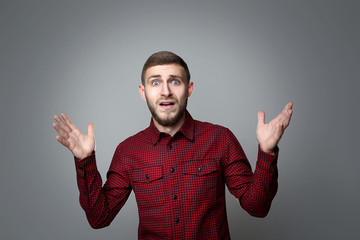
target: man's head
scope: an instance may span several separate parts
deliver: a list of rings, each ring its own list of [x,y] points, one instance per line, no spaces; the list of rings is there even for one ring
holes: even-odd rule
[[[179,56],[171,52],[167,51],[162,51],[155,53],[150,56],[145,63],[142,70],[141,79],[143,85],[144,85],[145,75],[146,71],[151,67],[158,65],[174,64],[178,64],[179,65],[184,69],[188,84],[190,81],[190,73],[187,65],[185,61]]]
[[[154,122],[157,128],[178,129],[182,124],[185,118],[185,114],[187,105],[187,99],[192,94],[193,88],[193,84],[190,80],[190,74],[186,63],[178,56],[170,52],[158,52],[149,57],[144,66],[142,76],[142,83],[139,87],[139,91],[142,97],[146,101],[153,118]]]

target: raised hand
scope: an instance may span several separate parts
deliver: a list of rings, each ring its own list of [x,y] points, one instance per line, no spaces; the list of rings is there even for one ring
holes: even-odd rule
[[[81,132],[71,121],[65,113],[62,113],[60,118],[57,114],[54,117],[58,124],[54,123],[52,124],[53,126],[60,136],[56,136],[56,138],[59,142],[70,150],[77,159],[82,159],[91,155],[95,148],[94,125],[90,123],[87,127],[88,134],[86,135]]]
[[[265,114],[262,110],[258,112],[258,122],[256,134],[257,135],[257,139],[260,145],[260,147],[264,152],[272,154],[274,153],[274,150],[281,138],[285,130],[288,126],[290,122],[293,111],[292,109],[293,103],[289,102],[285,107],[283,111],[275,118],[267,124],[265,124]]]

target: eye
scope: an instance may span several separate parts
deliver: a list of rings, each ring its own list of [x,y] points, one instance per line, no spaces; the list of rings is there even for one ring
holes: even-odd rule
[[[175,85],[179,85],[180,83],[180,81],[175,79],[176,80],[172,80],[172,84]]]
[[[152,82],[153,87],[154,86],[156,86],[160,84],[159,81],[155,80]]]

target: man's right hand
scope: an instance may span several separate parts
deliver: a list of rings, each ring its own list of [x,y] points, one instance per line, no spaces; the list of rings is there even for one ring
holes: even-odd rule
[[[57,114],[54,117],[58,124],[54,123],[52,124],[53,126],[60,136],[56,136],[56,138],[59,142],[70,150],[76,158],[81,159],[85,158],[91,155],[95,149],[94,124],[88,124],[87,128],[88,134],[86,135],[81,132],[71,121],[65,113],[62,113],[60,118]]]

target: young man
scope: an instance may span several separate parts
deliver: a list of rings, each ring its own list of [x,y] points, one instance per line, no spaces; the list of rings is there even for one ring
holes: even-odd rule
[[[270,209],[271,202],[277,192],[277,160],[278,150],[277,145],[285,129],[289,124],[292,113],[292,103],[288,103],[282,112],[268,124],[264,124],[265,114],[261,110],[258,114],[257,138],[259,143],[258,158],[254,174],[239,143],[229,129],[220,126],[194,120],[186,110],[187,100],[191,95],[194,86],[190,79],[190,74],[187,66],[183,59],[173,53],[164,51],[153,54],[145,63],[142,73],[142,83],[139,87],[139,92],[149,107],[152,117],[149,127],[119,144],[115,153],[103,187],[101,177],[97,170],[94,150],[95,144],[93,123],[88,125],[88,135],[81,133],[64,113],[54,117],[57,122],[52,125],[59,134],[56,139],[71,151],[75,157],[78,186],[80,191],[80,204],[85,211],[90,225],[94,228],[101,228],[109,225],[126,201],[131,191],[134,190],[139,212],[139,239],[230,239],[225,206],[225,183],[229,190],[239,201],[242,207],[251,215],[258,217],[265,217]]]

